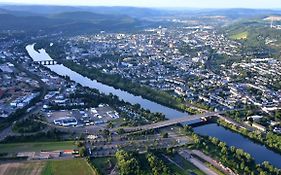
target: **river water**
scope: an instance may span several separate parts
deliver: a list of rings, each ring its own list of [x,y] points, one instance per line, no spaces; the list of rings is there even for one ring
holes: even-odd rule
[[[151,101],[143,98],[139,96],[136,96],[125,91],[123,91],[101,83],[83,76],[60,64],[56,65],[48,65],[47,67],[57,74],[64,76],[68,76],[72,80],[82,85],[83,86],[97,89],[101,92],[107,94],[111,93],[117,96],[121,99],[127,102],[134,104],[140,104],[142,108],[148,109],[153,112],[159,112],[164,113],[166,117],[170,119],[187,116],[189,114],[172,109]],[[202,135],[211,136],[215,137],[222,141],[226,142],[228,146],[234,146],[240,148],[249,153],[255,159],[258,164],[264,161],[268,161],[272,164],[281,169],[281,155],[278,154],[268,149],[264,146],[257,144],[246,138],[240,135],[215,124],[208,124],[206,125],[194,128],[195,132]],[[34,61],[41,61],[45,59],[50,60],[51,57],[46,52],[44,49],[40,49],[38,53],[34,48],[34,44],[26,46],[26,49],[30,56]]]

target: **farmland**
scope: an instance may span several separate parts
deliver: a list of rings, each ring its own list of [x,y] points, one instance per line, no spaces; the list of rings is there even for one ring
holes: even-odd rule
[[[44,168],[45,164],[45,162],[25,162],[23,163],[10,163],[0,164],[0,175],[41,175],[42,169]]]

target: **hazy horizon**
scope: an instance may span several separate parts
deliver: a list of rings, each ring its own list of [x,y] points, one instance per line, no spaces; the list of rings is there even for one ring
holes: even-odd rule
[[[84,0],[55,0],[49,0],[46,2],[35,0],[0,0],[0,4],[23,5],[49,5],[72,6],[120,6],[139,7],[162,8],[241,8],[264,9],[281,9],[281,0],[266,0],[268,1],[260,0],[236,0],[235,2],[231,1],[232,2],[220,0],[156,0],[152,2],[149,0],[108,0],[104,1],[98,0],[90,0],[92,1]]]

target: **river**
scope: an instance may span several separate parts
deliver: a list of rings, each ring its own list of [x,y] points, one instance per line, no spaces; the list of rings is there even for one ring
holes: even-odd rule
[[[272,164],[279,168],[281,168],[281,155],[278,154],[266,148],[265,146],[255,143],[249,139],[244,137],[243,136],[216,124],[217,123],[211,123],[213,124],[209,124],[197,127],[194,128],[194,131],[198,134],[202,135],[215,137],[224,142],[228,144],[226,145],[237,147],[235,148],[240,148],[247,152],[254,158],[257,163],[260,163],[264,161],[268,161]]]
[[[125,101],[129,102],[133,104],[140,104],[142,108],[148,109],[153,112],[160,112],[164,114],[167,118],[171,119],[186,116],[189,114],[172,109],[151,101],[143,98],[140,96],[136,96],[125,91],[123,91],[101,83],[83,76],[60,64],[56,65],[48,65],[47,67],[57,74],[64,76],[68,76],[72,80],[82,85],[83,86],[97,89],[101,92],[107,94],[111,93],[117,96],[121,99]],[[281,155],[278,154],[268,149],[264,146],[257,144],[246,138],[240,135],[215,124],[206,124],[208,125],[201,126],[194,129],[196,133],[203,135],[212,136],[217,138],[222,141],[226,142],[228,146],[234,146],[242,149],[251,154],[251,156],[255,159],[258,164],[264,161],[268,161],[272,164],[281,169]],[[26,49],[30,56],[34,61],[43,60],[41,59],[48,58],[49,61],[51,57],[46,52],[44,49],[40,49],[39,52],[34,50],[34,44],[26,46]]]

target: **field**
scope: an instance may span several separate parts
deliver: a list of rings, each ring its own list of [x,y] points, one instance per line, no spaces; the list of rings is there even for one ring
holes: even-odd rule
[[[10,163],[0,164],[0,175],[95,175],[95,173],[91,167],[87,164],[85,160],[81,159],[73,159],[69,160],[61,160],[39,161],[22,162],[18,163]]]
[[[44,168],[45,164],[45,162],[25,162],[23,163],[12,163],[0,164],[0,175],[41,175],[42,169]]]
[[[69,142],[42,142],[24,143],[20,143],[4,144],[0,144],[0,153],[7,153],[22,152],[35,151],[48,150],[50,151],[57,150],[72,149],[76,147],[72,141]]]
[[[242,33],[238,33],[230,36],[231,39],[238,40],[242,40],[243,38],[243,40],[248,38],[248,32],[240,32]]]
[[[48,161],[41,175],[94,175],[96,174],[91,167],[87,164],[85,160],[81,159],[72,159],[70,160],[64,160],[62,161],[58,160],[54,160]]]

